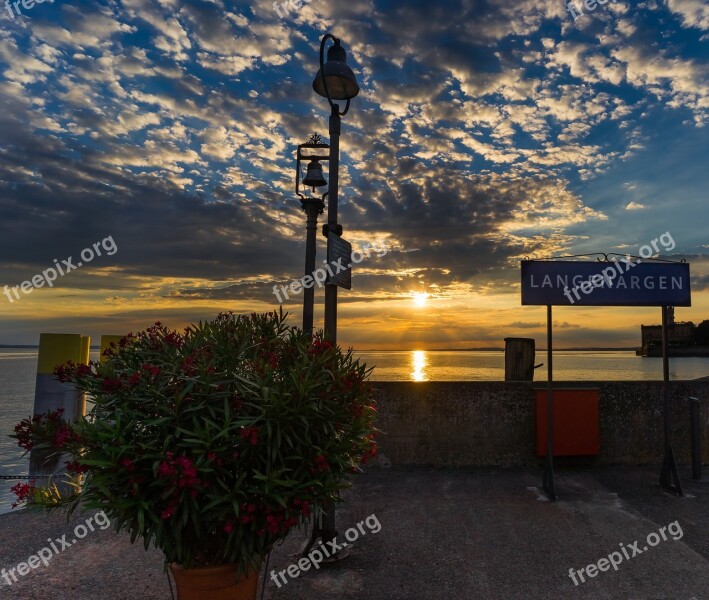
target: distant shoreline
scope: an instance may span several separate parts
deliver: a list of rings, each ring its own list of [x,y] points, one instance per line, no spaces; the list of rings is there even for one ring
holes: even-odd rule
[[[38,350],[40,345],[14,345],[0,344],[0,349],[33,349]],[[93,346],[93,345],[89,347],[92,350],[100,350],[100,346]]]
[[[449,348],[437,349],[399,349],[395,350],[373,349],[356,349],[356,352],[412,352],[416,351],[431,352],[477,352],[481,351],[500,352],[504,352],[504,348],[486,347],[478,348],[454,349]],[[619,348],[593,347],[584,348],[580,347],[574,347],[570,348],[554,348],[554,352],[561,351],[586,351],[593,352],[602,351],[607,352],[611,351],[615,352],[634,351],[638,350],[638,347],[623,347]],[[546,348],[536,348],[537,352],[546,351]]]
[[[37,349],[40,347],[37,345],[8,345],[0,344],[0,349]]]
[[[480,347],[478,348],[452,349],[450,348],[422,350],[412,349],[397,349],[393,350],[373,349],[357,349],[356,352],[412,352],[416,351],[433,352],[478,352],[482,351],[497,352],[504,352],[504,348],[490,347]],[[579,351],[596,352],[600,351],[607,352],[615,352],[636,351],[639,347],[572,347],[570,348],[555,348],[554,352],[575,351]],[[0,344],[0,349],[39,349],[39,345],[16,345]],[[100,350],[100,346],[91,346],[90,350]],[[547,351],[546,348],[536,348],[537,352]]]

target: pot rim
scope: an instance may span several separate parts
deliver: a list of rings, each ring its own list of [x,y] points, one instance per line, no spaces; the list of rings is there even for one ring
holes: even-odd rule
[[[173,561],[170,565],[171,569],[184,572],[198,572],[206,574],[211,572],[215,572],[238,571],[238,563],[229,563],[214,565],[201,566],[186,568],[181,564]],[[249,565],[247,572],[247,577],[255,570]]]

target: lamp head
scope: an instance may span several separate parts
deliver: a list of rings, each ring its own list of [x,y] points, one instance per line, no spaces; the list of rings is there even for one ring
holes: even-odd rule
[[[327,61],[321,69],[319,69],[313,82],[313,88],[316,93],[323,97],[327,98],[328,94],[332,100],[349,100],[355,97],[359,92],[359,87],[352,69],[346,64],[346,53],[338,38],[328,50],[327,55]],[[325,79],[327,82],[327,92],[325,89]]]

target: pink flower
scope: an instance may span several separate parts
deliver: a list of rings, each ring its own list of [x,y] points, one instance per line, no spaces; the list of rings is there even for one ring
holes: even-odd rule
[[[60,420],[64,412],[64,408],[60,408],[55,411],[49,411],[46,415],[48,421],[53,422]]]
[[[17,442],[18,446],[28,451],[33,448],[32,436],[33,432],[32,424],[38,423],[41,419],[40,415],[35,415],[31,421],[28,419],[23,419],[20,423],[15,426],[14,431],[17,437]]]
[[[72,381],[73,376],[75,373],[76,366],[73,361],[69,361],[63,365],[57,365],[54,369],[54,373],[60,382],[64,383]]]
[[[254,446],[258,445],[260,427],[247,427],[242,429],[240,432],[241,437],[252,445]]]
[[[364,464],[368,464],[369,460],[376,457],[377,453],[377,443],[372,438],[371,443],[369,450],[364,453],[360,461]]]
[[[159,367],[145,363],[141,366],[141,370],[147,372],[151,377],[155,377],[160,374],[161,371]]]
[[[81,364],[79,364],[77,369],[77,373],[80,375],[93,375],[93,371],[89,365]]]
[[[64,425],[55,433],[53,441],[53,445],[57,448],[63,448],[66,444],[66,442],[72,438],[72,433],[68,426]]]
[[[315,457],[315,466],[314,470],[317,472],[325,472],[331,470],[327,460],[325,456],[321,454]]]
[[[28,500],[34,494],[35,488],[34,484],[36,480],[34,480],[30,483],[19,483],[12,487],[11,490],[16,496],[18,502],[12,503],[12,508],[16,508],[18,506],[22,503]]]
[[[268,352],[265,357],[266,361],[272,369],[276,369],[277,368],[279,363],[279,359],[277,355],[273,352]]]
[[[312,347],[308,351],[309,355],[314,356],[322,354],[327,351],[332,349],[335,346],[330,342],[325,340],[315,339],[312,344]]]
[[[181,366],[181,371],[189,376],[194,375],[197,371],[196,367],[196,363],[194,355],[189,355],[183,362]]]
[[[183,339],[175,332],[171,332],[165,336],[164,340],[167,345],[177,348],[181,347],[183,343]]]
[[[165,461],[162,461],[159,466],[157,472],[158,476],[163,477],[170,477],[174,475],[175,471],[174,467],[169,463]]]
[[[223,459],[213,452],[208,452],[207,455],[207,459],[211,462],[213,462],[216,466],[220,466],[224,465],[224,459]]]
[[[121,389],[122,385],[120,378],[111,379],[107,377],[103,381],[103,387],[104,391],[110,393],[118,391]]]
[[[161,515],[161,519],[166,520],[170,518],[175,514],[177,507],[177,501],[173,498],[168,504],[166,508],[162,511]]]
[[[67,471],[72,473],[81,474],[86,473],[89,469],[89,467],[81,464],[75,461],[68,461],[65,463]]]
[[[168,452],[166,460],[164,460],[158,465],[157,476],[171,479],[171,484],[181,488],[186,488],[190,489],[191,497],[196,498],[199,492],[199,488],[204,486],[198,477],[198,470],[191,459],[185,456],[173,458],[173,454]]]

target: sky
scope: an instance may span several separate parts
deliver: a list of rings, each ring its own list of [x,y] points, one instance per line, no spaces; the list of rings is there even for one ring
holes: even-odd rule
[[[341,39],[361,90],[342,119],[339,221],[355,249],[374,243],[387,252],[372,253],[353,269],[352,290],[339,290],[339,343],[359,349],[429,349],[503,346],[505,336],[545,339],[545,307],[520,305],[520,260],[600,252],[630,254],[664,234],[674,242],[660,247],[660,257],[691,263],[693,307],[677,309],[677,320],[709,320],[708,152],[709,78],[709,5],[701,0],[564,2],[552,0],[310,1],[302,3],[142,0],[25,2],[0,6],[0,288],[0,344],[36,344],[41,332],[100,334],[125,334],[159,321],[176,328],[230,310],[239,313],[270,311],[280,307],[272,288],[304,277],[305,217],[294,191],[296,146],[317,132],[327,141],[328,102],[312,90],[321,36],[328,31]],[[555,343],[559,346],[639,346],[641,324],[659,323],[660,308],[564,307],[554,309]],[[68,270],[49,285],[11,289],[57,265]],[[282,303],[292,325],[301,325],[301,293]],[[315,327],[322,327],[323,289],[316,289]],[[318,235],[318,260],[325,258],[325,237]]]

